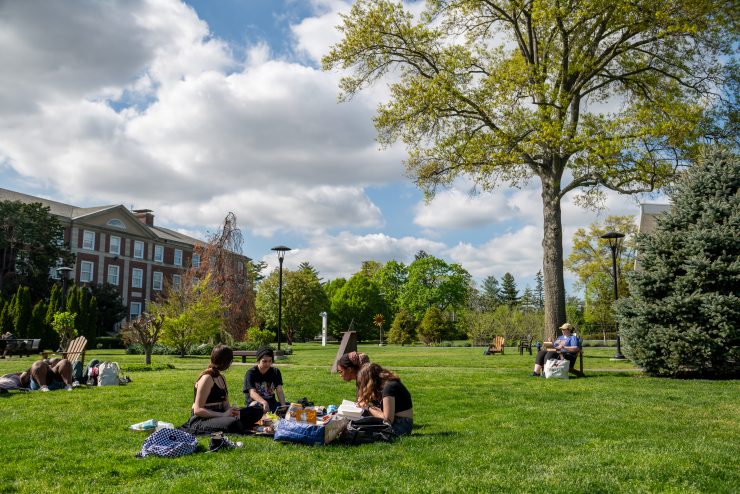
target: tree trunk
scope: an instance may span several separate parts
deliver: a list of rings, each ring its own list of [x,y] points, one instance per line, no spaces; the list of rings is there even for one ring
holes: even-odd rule
[[[543,217],[544,234],[542,243],[543,249],[544,301],[544,337],[554,338],[558,327],[564,323],[566,318],[563,267],[562,227],[560,197],[560,179],[561,173],[552,172],[540,174],[542,185]]]
[[[150,347],[146,347],[145,350],[145,364],[147,365],[151,365],[151,360],[152,348]]]

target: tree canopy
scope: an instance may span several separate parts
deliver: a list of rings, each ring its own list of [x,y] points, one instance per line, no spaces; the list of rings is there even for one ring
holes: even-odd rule
[[[705,136],[725,136],[716,123],[736,122],[735,97],[729,84],[734,81],[737,32],[735,3],[724,0],[584,0],[564,3],[554,0],[427,0],[425,12],[417,19],[399,3],[383,0],[357,0],[338,28],[343,37],[323,60],[323,68],[348,70],[340,85],[344,100],[391,74],[389,101],[380,105],[375,120],[379,141],[386,146],[400,140],[408,147],[407,172],[428,195],[466,175],[485,191],[505,182],[517,184],[536,177],[542,186],[545,305],[545,323],[550,334],[565,320],[565,292],[563,274],[561,200],[570,192],[580,190],[579,201],[586,205],[598,204],[605,188],[625,193],[655,190],[671,181],[678,166],[696,153],[697,145]],[[716,116],[731,113],[729,121]]]

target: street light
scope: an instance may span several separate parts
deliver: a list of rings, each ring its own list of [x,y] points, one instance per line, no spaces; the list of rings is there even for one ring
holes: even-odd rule
[[[279,263],[279,276],[278,299],[278,325],[277,338],[278,350],[280,350],[281,340],[281,332],[282,310],[282,269],[283,261],[286,252],[292,250],[288,247],[280,245],[272,248],[271,250],[277,252]]]
[[[69,274],[72,270],[72,268],[65,266],[61,266],[56,269],[58,274],[62,281],[62,312],[66,311],[66,295],[67,281]]]
[[[614,297],[615,303],[618,299],[618,281],[617,274],[616,253],[622,239],[625,235],[618,232],[610,232],[601,236],[601,238],[607,240],[609,247],[611,248],[612,256],[613,285]],[[615,317],[616,338],[617,342],[617,349],[614,358],[620,360],[625,358],[621,351],[621,344],[618,324]]]

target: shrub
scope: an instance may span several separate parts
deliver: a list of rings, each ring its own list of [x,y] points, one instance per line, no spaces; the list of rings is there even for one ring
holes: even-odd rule
[[[737,289],[740,284],[740,244],[737,236],[740,229],[740,161],[735,153],[715,147],[709,149],[700,161],[686,172],[675,189],[672,209],[660,217],[654,234],[641,236],[638,240],[639,260],[642,269],[629,278],[631,298],[620,301],[618,312],[625,354],[649,374],[658,376],[717,377],[737,375],[740,350],[737,343],[740,338],[740,300]]]
[[[255,350],[261,346],[265,346],[270,344],[275,339],[276,335],[275,333],[267,329],[263,330],[258,327],[252,327],[247,330],[247,342],[249,342],[256,346]]]
[[[158,371],[170,369],[175,369],[174,365],[168,363],[166,364],[127,364],[122,366],[122,370],[126,372],[137,372]]]
[[[96,345],[100,345],[100,348],[111,349],[116,349],[124,347],[122,342],[119,336],[103,336],[95,338]]]

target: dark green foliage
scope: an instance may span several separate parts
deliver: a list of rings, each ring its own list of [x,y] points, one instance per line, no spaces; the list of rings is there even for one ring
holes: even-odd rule
[[[6,294],[14,292],[19,285],[29,287],[32,299],[37,300],[46,296],[50,285],[49,272],[62,259],[62,263],[70,263],[73,258],[67,247],[60,242],[63,237],[63,227],[57,218],[49,213],[49,208],[38,203],[26,204],[16,201],[0,201],[0,291]]]
[[[499,282],[495,276],[488,276],[483,281],[481,298],[482,300],[482,309],[486,311],[493,311],[496,307],[502,303],[501,296],[501,288]]]
[[[44,345],[47,345],[48,341],[46,331],[45,319],[46,305],[43,301],[39,301],[33,308],[31,317],[28,324],[27,335],[28,338],[37,338],[42,339]]]
[[[417,332],[420,340],[426,344],[441,342],[448,330],[448,323],[444,318],[442,312],[437,308],[433,306],[427,310],[425,315],[418,327]]]
[[[536,286],[534,291],[535,301],[538,309],[542,310],[544,307],[544,277],[541,270],[539,270],[536,275]]]
[[[96,300],[97,306],[95,326],[97,334],[104,335],[113,331],[116,324],[123,320],[126,316],[126,308],[122,301],[122,298],[115,286],[107,283],[90,286],[90,289]]]
[[[382,311],[382,301],[378,287],[373,281],[362,272],[358,272],[353,276],[335,294],[331,301],[331,310],[334,320],[330,327],[333,336],[338,336],[342,332],[351,329],[357,332],[359,340],[378,339],[378,330],[373,324],[373,317]]]
[[[50,327],[54,314],[62,311],[61,303],[61,299],[62,293],[60,285],[54,284],[52,287],[48,306],[45,318],[45,323]]]
[[[502,302],[510,307],[512,307],[519,302],[519,295],[516,283],[514,278],[511,274],[507,272],[502,278],[501,283],[501,298]]]
[[[471,275],[458,264],[448,264],[443,260],[420,251],[413,262],[408,266],[408,277],[400,296],[400,306],[406,309],[418,320],[425,316],[428,308],[433,306],[441,310],[457,310],[465,308],[467,304],[471,279]]]
[[[409,312],[402,308],[396,315],[387,336],[388,340],[390,343],[403,345],[410,344],[416,339],[416,322],[413,316]]]
[[[0,314],[0,330],[2,333],[14,331],[14,315],[15,295],[9,300],[11,301],[6,302]]]
[[[14,329],[13,333],[19,338],[24,338],[28,337],[28,325],[31,319],[32,312],[33,308],[32,308],[30,291],[28,287],[19,286],[15,298],[15,306],[13,309],[13,323]]]
[[[740,161],[735,153],[718,148],[710,148],[699,162],[685,173],[672,195],[674,207],[659,220],[655,233],[639,238],[639,261],[642,269],[629,278],[631,298],[620,301],[618,313],[625,354],[652,375],[665,376],[710,377],[737,376],[740,353],[740,299],[737,294],[740,283],[740,243],[737,236],[740,231]]]
[[[98,325],[98,305],[97,300],[95,296],[91,296],[88,307],[87,318],[87,327],[90,337],[94,337],[98,335],[97,331]]]

